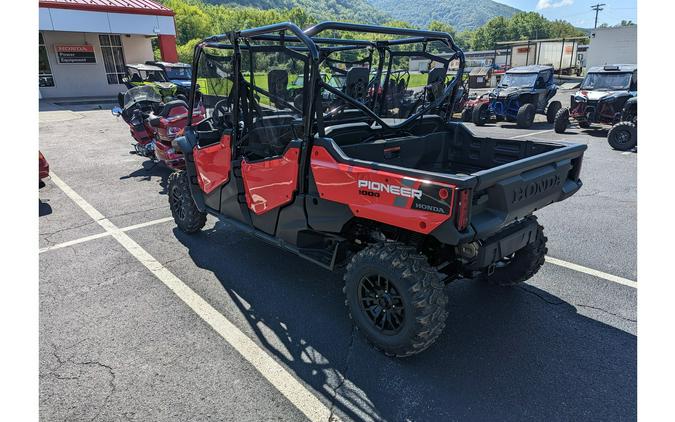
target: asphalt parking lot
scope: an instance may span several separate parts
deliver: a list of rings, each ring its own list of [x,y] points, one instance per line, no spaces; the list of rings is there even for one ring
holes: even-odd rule
[[[571,198],[537,212],[547,234],[550,260],[535,277],[516,289],[500,288],[464,281],[448,284],[450,314],[445,332],[429,350],[412,358],[397,361],[372,350],[353,330],[343,303],[341,273],[330,273],[291,254],[266,245],[210,217],[203,232],[189,237],[176,229],[170,217],[166,194],[169,170],[131,153],[127,124],[95,106],[52,107],[44,104],[40,116],[40,146],[55,176],[40,191],[40,418],[45,421],[70,420],[232,420],[241,421],[318,419],[412,421],[465,420],[636,420],[637,283],[636,256],[637,154],[614,151],[607,144],[604,130],[570,128],[568,135],[557,135],[541,115],[529,131],[506,122],[473,129],[478,135],[522,139],[564,140],[588,144],[582,171],[583,189]],[[564,105],[570,93],[559,93]]]

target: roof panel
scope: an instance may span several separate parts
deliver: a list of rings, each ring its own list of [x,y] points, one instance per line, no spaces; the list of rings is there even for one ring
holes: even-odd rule
[[[173,16],[174,12],[170,9],[159,3],[151,0],[39,0],[39,7],[44,8],[53,8],[92,11],[154,15]]]

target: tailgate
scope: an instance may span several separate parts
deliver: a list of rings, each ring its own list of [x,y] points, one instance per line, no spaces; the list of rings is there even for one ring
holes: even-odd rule
[[[478,180],[474,189],[471,216],[471,223],[479,238],[489,235],[515,220],[522,218],[543,207],[566,198],[578,191],[582,184],[579,176],[583,154],[587,145],[577,144],[562,144],[557,149],[473,174]]]

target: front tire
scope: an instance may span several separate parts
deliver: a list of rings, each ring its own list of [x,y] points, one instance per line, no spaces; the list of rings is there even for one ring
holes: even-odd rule
[[[565,132],[569,124],[570,113],[568,108],[561,108],[556,114],[554,121],[554,128],[555,132],[561,134]]]
[[[610,146],[615,149],[621,151],[628,151],[633,149],[637,144],[637,127],[633,122],[625,121],[616,124],[610,128],[607,139]]]
[[[562,104],[558,101],[552,101],[548,106],[546,113],[547,121],[549,124],[553,124],[558,111],[562,108]]]
[[[526,129],[530,128],[533,123],[536,112],[536,107],[532,104],[528,103],[521,106],[518,111],[516,117],[517,127]]]
[[[485,125],[488,121],[490,116],[489,105],[488,103],[483,103],[478,106],[474,106],[472,114],[472,119],[473,123],[477,126],[481,126]]]
[[[187,233],[194,233],[202,229],[206,222],[206,213],[200,212],[196,206],[190,191],[188,174],[184,171],[178,171],[172,173],[169,178],[168,186],[169,198],[169,203],[172,215],[177,226],[183,231]]]
[[[544,233],[544,228],[541,224],[537,223],[538,228],[536,239],[525,247],[517,251],[509,257],[502,258],[495,266],[492,274],[486,269],[479,274],[476,279],[495,285],[502,286],[515,286],[529,279],[536,274],[544,263],[546,254],[548,250],[546,246],[547,239]],[[534,215],[526,218],[536,221],[537,219]]]
[[[446,307],[448,299],[444,289],[444,276],[429,265],[425,256],[417,252],[415,248],[399,243],[389,242],[375,244],[360,251],[351,259],[344,277],[345,283],[344,291],[350,316],[356,327],[373,346],[389,356],[404,357],[413,355],[421,352],[433,344],[444,329],[448,313]]]

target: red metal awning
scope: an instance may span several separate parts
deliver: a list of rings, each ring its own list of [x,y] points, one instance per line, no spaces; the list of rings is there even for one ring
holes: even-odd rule
[[[44,8],[53,8],[89,11],[151,15],[174,16],[174,12],[170,9],[152,0],[39,0],[39,7]]]

